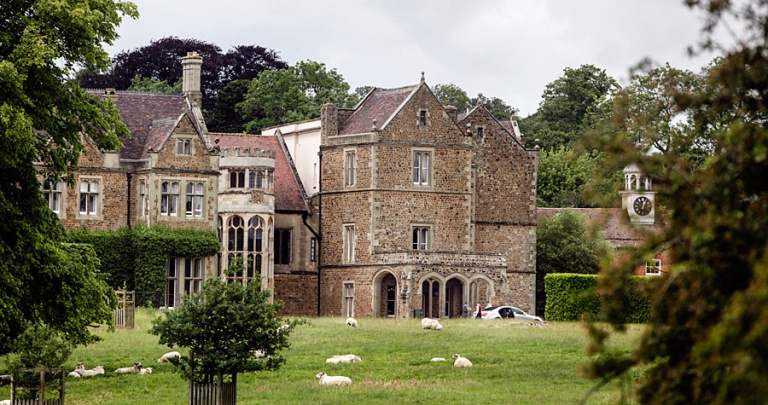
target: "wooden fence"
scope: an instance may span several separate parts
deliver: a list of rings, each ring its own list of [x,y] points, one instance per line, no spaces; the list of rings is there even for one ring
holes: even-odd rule
[[[205,374],[203,375],[196,373],[194,369],[195,359],[194,354],[190,353],[190,364],[192,377],[189,384],[189,405],[236,405],[236,389],[237,383],[236,381],[237,373],[226,373],[219,371],[214,375]]]
[[[135,312],[135,291],[127,291],[125,284],[124,284],[123,288],[115,291],[117,298],[117,307],[114,311],[114,325],[116,329],[130,329],[134,328]]]
[[[64,379],[65,373],[63,368],[35,368],[33,369],[23,369],[19,375],[15,375],[11,384],[11,404],[18,405],[64,405],[65,392],[64,387]],[[46,398],[46,392],[58,391],[58,398]],[[37,384],[31,383],[32,379],[30,374],[38,374]],[[19,395],[24,392],[32,393],[28,395]],[[19,396],[31,398],[18,398]]]

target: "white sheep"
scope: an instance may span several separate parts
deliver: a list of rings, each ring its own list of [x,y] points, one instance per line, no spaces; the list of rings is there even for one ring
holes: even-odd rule
[[[266,358],[267,356],[266,352],[264,350],[258,349],[256,350],[252,350],[251,352],[255,358],[259,359],[262,358]]]
[[[436,357],[429,360],[432,362],[442,362],[446,361],[446,359],[441,357]]]
[[[322,372],[315,375],[319,380],[319,385],[332,386],[338,386],[351,385],[352,381],[349,377],[343,376],[328,376],[326,373]]]
[[[122,373],[140,373],[141,371],[142,366],[141,362],[136,362],[133,367],[127,367],[119,368],[115,370],[115,373],[121,374]]]
[[[351,318],[347,318],[346,322],[346,326],[351,327],[357,328],[358,327],[358,323],[355,318],[349,317]]]
[[[439,321],[437,319],[423,318],[421,322],[422,324],[422,329],[431,329],[440,331],[444,329],[443,328]]]
[[[334,355],[333,357],[326,360],[326,363],[336,364],[337,363],[360,363],[362,362],[361,358],[353,354],[348,354],[346,355]]]
[[[453,365],[455,367],[472,367],[472,365],[471,361],[466,358],[462,357],[458,354],[455,354],[451,357],[456,360],[455,361]]]
[[[9,398],[8,400],[4,400],[0,401],[0,405],[11,405],[11,402]]]
[[[148,368],[142,368],[139,372],[139,374],[151,374],[152,372],[152,368],[150,367],[146,367]]]
[[[168,362],[173,358],[180,358],[181,356],[180,352],[175,351],[171,351],[171,352],[166,353],[163,355],[158,359],[158,363],[163,363]]]
[[[278,335],[286,331],[290,331],[291,327],[290,325],[286,324],[284,324],[276,329],[276,331]]]
[[[73,371],[68,374],[69,377],[74,377],[78,378],[81,377],[80,373],[76,372],[77,371]]]
[[[91,377],[99,374],[103,375],[104,374],[104,370],[103,366],[97,366],[92,369],[88,370],[83,370],[79,372],[80,376],[85,377]]]

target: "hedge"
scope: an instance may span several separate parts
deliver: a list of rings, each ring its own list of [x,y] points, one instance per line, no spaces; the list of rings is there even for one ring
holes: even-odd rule
[[[561,273],[553,273],[545,276],[545,288],[547,299],[545,307],[545,319],[553,321],[579,321],[585,316],[595,320],[601,320],[601,297],[596,293],[597,275],[592,275]],[[650,301],[648,297],[639,291],[638,284],[644,282],[649,278],[644,276],[636,276],[631,278],[636,292],[630,296],[629,310],[625,322],[630,323],[642,323],[647,321],[650,315]]]
[[[124,228],[114,231],[101,230],[91,231],[84,229],[71,230],[68,234],[68,240],[72,242],[92,244],[101,263],[101,271],[109,275],[107,282],[112,288],[119,289],[125,283],[128,289],[137,291],[137,304],[147,303],[152,297],[156,289],[165,290],[166,284],[166,267],[169,256],[186,257],[206,257],[216,255],[221,247],[215,231],[186,228],[173,228],[157,225],[150,226],[140,225],[133,229]]]

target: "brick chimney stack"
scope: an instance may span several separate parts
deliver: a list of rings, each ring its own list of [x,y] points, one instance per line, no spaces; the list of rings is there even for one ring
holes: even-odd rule
[[[182,57],[181,61],[183,69],[183,85],[182,90],[183,94],[187,96],[192,104],[202,108],[201,75],[201,66],[204,59],[195,52],[188,52],[186,57]]]

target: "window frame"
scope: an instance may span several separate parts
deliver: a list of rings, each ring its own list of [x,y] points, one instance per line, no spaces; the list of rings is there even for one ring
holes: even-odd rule
[[[343,166],[344,174],[344,187],[351,187],[356,185],[357,171],[357,158],[356,149],[344,149],[344,162]]]
[[[169,180],[165,180],[161,182],[161,200],[160,215],[168,217],[178,217],[178,208],[180,196],[180,191],[181,189],[179,181]]]
[[[356,235],[355,224],[343,224],[342,236],[343,240],[342,249],[342,263],[355,263]]]
[[[78,202],[77,211],[77,217],[83,219],[101,219],[102,214],[103,188],[103,182],[101,177],[95,177],[83,176],[78,179],[77,186],[77,196]],[[97,185],[97,191],[92,191],[91,188],[94,184]],[[88,185],[88,189],[84,191],[83,187],[84,183]],[[85,201],[85,211],[83,211],[83,205]]]
[[[412,150],[412,154],[411,163],[412,161],[411,180],[414,187],[432,187],[433,182],[434,150],[428,149],[414,148]],[[424,157],[427,157],[426,168],[424,162]]]
[[[274,265],[290,265],[292,260],[292,228],[275,228],[273,242],[274,240]]]
[[[428,251],[432,249],[432,226],[423,224],[415,224],[411,226],[410,236],[411,234],[411,251]]]
[[[185,186],[185,217],[190,218],[202,218],[204,210],[205,185],[203,182],[195,181],[188,181]],[[191,186],[191,192],[189,191]]]
[[[66,187],[62,181],[43,180],[41,184],[41,191],[49,209],[60,217],[64,214],[65,210],[64,200]]]
[[[646,265],[645,274],[647,276],[660,276],[662,273],[662,260],[658,258],[655,258],[650,261],[646,261]],[[658,269],[654,271],[650,269]]]
[[[193,156],[192,149],[192,138],[182,137],[178,137],[176,145],[176,156]]]
[[[418,124],[420,128],[422,128],[428,126],[428,120],[429,114],[427,109],[420,109],[418,115]]]

